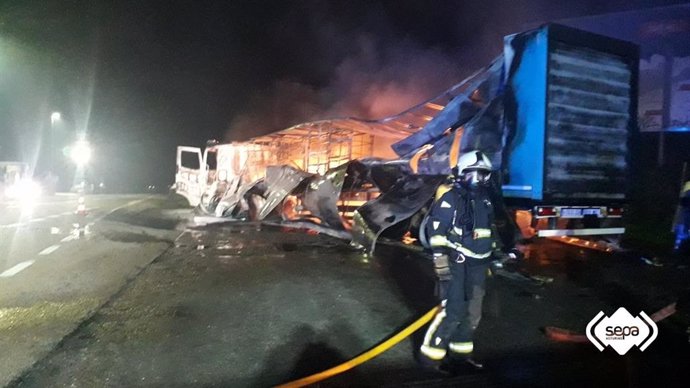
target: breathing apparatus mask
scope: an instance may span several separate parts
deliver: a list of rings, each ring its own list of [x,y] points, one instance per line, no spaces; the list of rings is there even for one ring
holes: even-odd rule
[[[469,188],[476,188],[476,187],[488,185],[491,175],[492,164],[486,155],[478,151],[472,151],[461,155],[458,159],[458,163],[456,167],[453,168],[454,182],[455,185],[460,185]]]

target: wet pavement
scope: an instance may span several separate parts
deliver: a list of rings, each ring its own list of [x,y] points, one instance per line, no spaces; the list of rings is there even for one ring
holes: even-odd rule
[[[109,220],[111,215],[135,214],[161,207],[155,202],[166,202],[166,197],[140,196],[95,195],[86,197],[87,212],[76,214],[79,201],[76,195],[43,197],[31,206],[18,208],[14,202],[0,203],[0,350],[0,386],[6,385],[48,354],[67,335],[75,330],[81,323],[95,312],[131,279],[171,245],[179,231],[156,229],[142,225]]]
[[[279,384],[332,367],[365,351],[411,323],[435,304],[433,274],[429,261],[400,245],[380,244],[374,256],[366,256],[339,240],[302,231],[246,223],[214,225],[188,230],[170,248],[89,319],[61,342],[60,346],[14,384],[21,387],[66,386],[82,387],[105,386],[174,386],[263,387]],[[520,265],[489,277],[483,317],[476,335],[476,357],[485,363],[487,371],[448,378],[420,368],[414,360],[423,330],[372,361],[324,382],[321,386],[455,386],[474,383],[483,386],[537,386],[570,385],[643,386],[652,385],[685,386],[690,373],[690,348],[688,344],[688,270],[674,265],[652,267],[632,255],[611,255],[544,240],[527,246],[528,258]],[[586,325],[600,310],[609,315],[623,305],[635,316],[641,308],[649,314],[677,300],[679,312],[659,324],[659,338],[643,353],[634,348],[624,357],[608,349],[601,353],[591,344],[558,343],[545,338],[543,327],[555,326],[583,333]]]

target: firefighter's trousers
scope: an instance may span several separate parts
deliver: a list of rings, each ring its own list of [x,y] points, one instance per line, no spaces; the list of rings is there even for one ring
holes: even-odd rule
[[[483,298],[488,267],[488,260],[478,260],[469,258],[463,263],[450,262],[451,278],[445,289],[445,298],[443,307],[431,323],[426,333],[420,352],[429,359],[436,360],[441,360],[447,355],[460,358],[470,356],[473,350],[472,336],[478,320],[477,313],[471,314],[470,309],[473,299],[479,300]],[[481,309],[481,305],[473,306]]]

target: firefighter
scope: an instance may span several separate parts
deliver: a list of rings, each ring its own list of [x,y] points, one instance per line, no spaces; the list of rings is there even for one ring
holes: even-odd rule
[[[690,239],[690,180],[684,184],[681,193],[675,226],[676,238],[674,247],[674,251],[683,253],[688,247]]]
[[[435,272],[441,284],[446,284],[441,292],[442,308],[430,325],[425,335],[420,351],[425,364],[441,364],[442,359],[447,361],[444,365],[452,367],[470,365],[479,370],[482,366],[471,358],[474,347],[472,338],[478,319],[470,313],[470,306],[483,296],[485,281],[490,261],[496,247],[496,234],[493,225],[494,217],[490,194],[489,180],[491,175],[492,165],[487,156],[480,151],[472,151],[461,155],[453,172],[454,181],[450,189],[441,187],[442,192],[437,194],[436,200],[430,209],[425,227],[425,231],[433,256]]]

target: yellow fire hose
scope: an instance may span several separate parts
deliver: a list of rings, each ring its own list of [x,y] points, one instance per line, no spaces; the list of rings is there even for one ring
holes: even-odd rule
[[[276,386],[276,388],[292,388],[301,387],[321,381],[344,372],[376,357],[389,349],[406,338],[420,328],[433,319],[440,307],[436,306],[416,321],[387,340],[362,354],[344,363],[324,371],[296,380]]]

